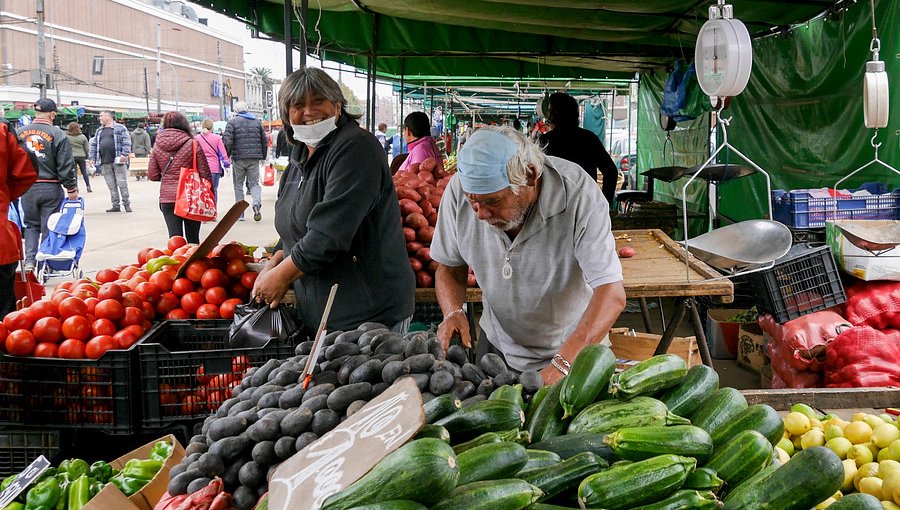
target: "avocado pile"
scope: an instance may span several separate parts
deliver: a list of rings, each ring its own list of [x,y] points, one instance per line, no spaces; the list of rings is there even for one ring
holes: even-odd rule
[[[469,363],[468,352],[456,344],[444,352],[433,332],[415,332],[404,335],[392,332],[382,324],[364,323],[357,330],[331,333],[324,338],[312,384],[304,391],[301,375],[313,345],[312,340],[297,345],[294,357],[284,360],[270,360],[258,368],[251,368],[228,400],[203,422],[201,432],[190,439],[183,462],[171,470],[168,491],[172,496],[195,492],[205,486],[216,476],[221,477],[238,510],[252,509],[261,495],[268,491],[268,480],[279,464],[334,428],[401,377],[413,377],[427,402],[439,395],[452,394],[466,405],[485,400],[496,387],[520,383],[526,400],[543,385],[542,377],[534,371],[518,374],[509,370],[500,356],[488,353],[477,365]]]

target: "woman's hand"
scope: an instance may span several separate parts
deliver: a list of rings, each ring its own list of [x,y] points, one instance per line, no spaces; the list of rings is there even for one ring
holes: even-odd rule
[[[282,252],[278,252],[262,270],[255,281],[251,295],[251,299],[258,303],[268,303],[272,309],[277,308],[287,291],[295,280],[302,276],[302,272],[297,268],[289,257],[284,260]]]

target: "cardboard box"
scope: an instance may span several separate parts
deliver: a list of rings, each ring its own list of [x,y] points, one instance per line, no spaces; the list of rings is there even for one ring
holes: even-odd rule
[[[739,329],[742,323],[734,322],[727,322],[728,319],[738,314],[748,312],[748,309],[723,308],[721,309],[709,309],[707,313],[706,330],[706,334],[711,356],[716,359],[736,359],[738,354],[738,335]]]
[[[128,498],[113,485],[108,485],[84,506],[84,510],[152,510],[166,492],[169,481],[169,471],[180,462],[185,456],[184,448],[174,436],[170,434],[152,441],[108,463],[115,469],[122,469],[127,461],[133,459],[150,459],[150,452],[154,444],[161,440],[166,440],[174,445],[174,450],[155,477],[140,491]]]
[[[765,349],[766,341],[762,330],[758,324],[752,323],[748,324],[742,324],[739,329],[738,352],[737,363],[759,374],[763,367],[769,364],[769,359]]]
[[[625,369],[653,356],[656,348],[662,336],[645,333],[636,332],[627,328],[615,328],[610,331],[609,338],[612,345],[612,349],[617,359],[617,368]],[[702,364],[698,346],[695,337],[674,337],[667,353],[678,355],[683,358],[689,366]]]
[[[895,248],[884,250],[867,251],[850,242],[838,228],[834,222],[826,222],[826,243],[830,248],[836,263],[844,272],[865,281],[885,280],[900,281],[900,248]],[[861,224],[869,227],[894,226],[899,222],[892,220],[841,220],[839,224]]]

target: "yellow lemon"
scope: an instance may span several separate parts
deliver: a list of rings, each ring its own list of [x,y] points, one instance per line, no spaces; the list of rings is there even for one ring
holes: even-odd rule
[[[822,510],[837,502],[836,501],[834,497],[830,497],[829,498],[815,506],[814,508],[817,510]]]
[[[888,500],[882,500],[881,503],[883,509],[888,510],[900,510],[900,505],[898,505],[892,501]]]
[[[874,456],[869,448],[864,445],[853,445],[847,453],[847,459],[853,459],[859,468],[866,464],[871,463],[875,464],[877,467],[877,463],[873,463]]]
[[[793,444],[789,439],[783,438],[775,445],[785,451],[788,455],[792,456],[795,452]]]
[[[791,456],[787,452],[779,447],[775,447],[775,452],[778,457],[778,461],[782,464],[784,464],[791,460]]]
[[[889,414],[885,413],[883,413],[878,416],[887,423],[894,424],[895,422],[894,418]]]
[[[847,454],[853,446],[851,442],[843,437],[838,437],[827,441],[824,446],[830,449],[834,452],[842,459],[847,458]]]
[[[866,443],[870,440],[873,430],[869,424],[863,421],[853,421],[844,428],[844,436],[851,441],[854,445]]]
[[[810,420],[807,416],[799,412],[790,412],[784,419],[784,428],[794,436],[800,436],[809,431],[812,427]]]
[[[878,476],[884,480],[889,474],[896,472],[900,472],[900,462],[893,460],[887,459],[879,462],[879,471]]]
[[[804,450],[817,446],[823,446],[825,443],[825,433],[820,429],[814,428],[801,436],[801,445]],[[896,431],[900,433],[900,430]]]
[[[879,499],[882,495],[882,479],[875,477],[865,477],[860,480],[858,488],[859,492],[871,495]]]
[[[874,428],[871,437],[871,441],[879,448],[886,448],[894,441],[900,439],[900,430],[895,425],[886,423],[881,423]]]
[[[863,421],[870,425],[873,429],[878,426],[885,423],[878,415],[868,414],[864,417]]]
[[[879,499],[882,500],[893,501],[893,494],[895,490],[900,490],[900,473],[896,472],[890,472],[883,478],[882,493]]]
[[[844,437],[843,427],[838,425],[832,424],[826,426],[824,430],[826,439],[826,441],[837,437]],[[900,431],[900,429],[897,430]]]
[[[844,480],[840,489],[845,492],[853,490],[855,477],[858,472],[858,468],[854,460],[850,459],[847,459],[842,462],[844,469]]]
[[[855,422],[863,420],[867,413],[859,412],[855,413],[851,416],[851,422]]]

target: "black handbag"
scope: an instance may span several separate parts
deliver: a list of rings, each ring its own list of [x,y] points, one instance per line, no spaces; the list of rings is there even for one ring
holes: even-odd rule
[[[229,329],[229,347],[234,348],[262,347],[272,340],[286,341],[291,339],[302,330],[300,321],[291,307],[284,305],[280,305],[274,309],[265,304],[248,303],[235,306],[234,322]]]

